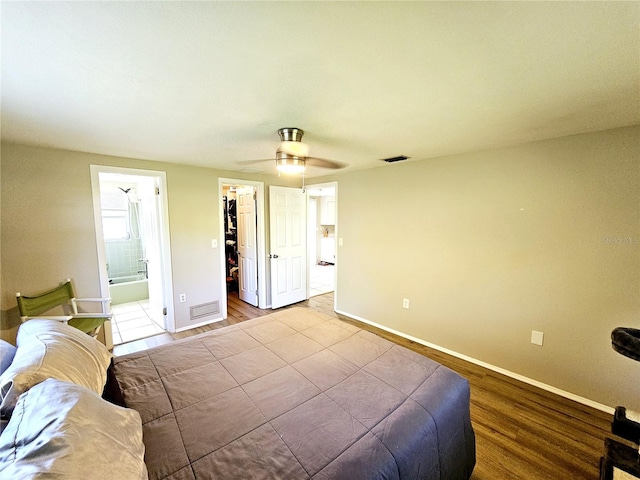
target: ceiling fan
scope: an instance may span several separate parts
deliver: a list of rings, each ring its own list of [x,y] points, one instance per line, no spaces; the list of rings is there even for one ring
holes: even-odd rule
[[[278,131],[281,141],[276,153],[275,159],[277,170],[282,173],[293,174],[304,172],[306,166],[310,166],[331,169],[341,169],[347,165],[335,161],[309,156],[309,146],[301,141],[304,134],[303,129],[292,127],[278,129]],[[245,163],[257,163],[273,161],[273,157],[269,159],[244,162]]]

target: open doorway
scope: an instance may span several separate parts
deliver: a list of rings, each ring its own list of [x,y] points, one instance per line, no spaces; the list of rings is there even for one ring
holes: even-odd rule
[[[219,190],[221,197],[221,230],[223,235],[221,248],[223,275],[225,279],[226,291],[223,296],[226,300],[224,307],[224,316],[226,319],[229,305],[238,305],[240,301],[260,308],[266,308],[267,302],[265,275],[264,193],[264,186],[262,182],[231,179],[219,179]]]
[[[335,181],[327,184],[312,185],[307,187],[308,199],[307,232],[308,270],[309,274],[308,291],[309,297],[335,291],[336,238],[337,228],[337,216],[336,201],[337,185]]]
[[[171,282],[170,275],[168,236],[166,229],[166,195],[161,194],[164,190],[164,172],[153,172],[92,166],[92,180],[100,272],[103,295],[110,297],[113,317],[110,327],[113,346],[174,330],[172,311],[170,303]]]

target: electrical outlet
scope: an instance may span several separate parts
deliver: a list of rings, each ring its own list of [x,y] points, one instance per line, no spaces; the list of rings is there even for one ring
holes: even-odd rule
[[[180,303],[185,303],[186,301],[186,294],[183,293],[179,295],[179,299]]]
[[[409,299],[405,298],[404,300],[403,298],[402,307],[405,309],[409,309],[410,302]]]
[[[531,338],[531,343],[536,345],[543,346],[544,334],[543,332],[536,331],[532,331]]]

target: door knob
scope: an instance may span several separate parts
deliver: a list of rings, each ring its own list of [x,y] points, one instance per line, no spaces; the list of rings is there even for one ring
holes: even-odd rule
[[[269,258],[277,259],[278,257],[278,255],[276,254],[271,254],[270,253]]]

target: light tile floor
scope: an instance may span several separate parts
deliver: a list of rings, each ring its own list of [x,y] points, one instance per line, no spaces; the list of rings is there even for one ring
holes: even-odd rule
[[[160,312],[154,314],[150,308],[148,300],[143,300],[116,305],[112,305],[111,309],[113,314],[112,326],[113,334],[113,341],[114,345],[118,345],[127,342],[160,334],[165,332],[162,326],[163,318]]]
[[[119,345],[124,343],[165,333],[162,323],[164,319],[160,312],[155,314],[151,311],[148,300],[143,300],[117,305],[112,305],[111,309],[113,314],[112,327],[114,345]],[[334,265],[313,265],[310,272],[310,297],[334,291]]]
[[[335,265],[312,265],[309,278],[310,282],[309,287],[309,296],[315,296],[330,292],[335,290],[334,277]]]

